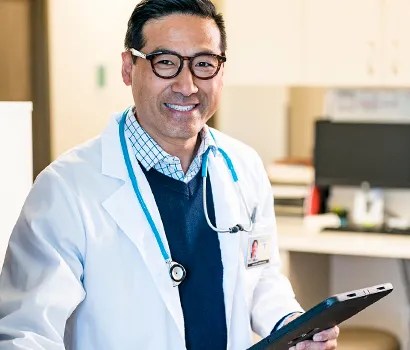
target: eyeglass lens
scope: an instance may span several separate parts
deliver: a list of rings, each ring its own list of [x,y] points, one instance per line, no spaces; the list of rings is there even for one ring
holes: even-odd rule
[[[165,53],[156,55],[152,59],[152,66],[154,70],[159,76],[164,77],[171,77],[177,74],[183,61],[177,55]],[[197,77],[202,78],[207,78],[213,76],[217,71],[219,66],[219,62],[217,57],[210,55],[203,54],[205,55],[199,55],[194,57],[190,59],[192,73]]]

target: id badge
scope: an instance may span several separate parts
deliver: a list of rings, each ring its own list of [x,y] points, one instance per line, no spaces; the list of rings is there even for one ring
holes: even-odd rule
[[[249,235],[247,249],[246,268],[251,268],[267,264],[269,263],[271,254],[271,249],[272,237],[270,234],[258,235],[253,234]]]

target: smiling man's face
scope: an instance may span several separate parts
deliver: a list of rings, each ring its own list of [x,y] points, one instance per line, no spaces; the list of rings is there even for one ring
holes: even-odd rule
[[[220,100],[223,83],[223,66],[214,78],[207,80],[201,80],[192,75],[188,66],[188,61],[184,61],[184,66],[181,72],[176,77],[169,79],[162,79],[153,73],[150,61],[137,57],[136,64],[132,64],[131,54],[127,51],[123,56],[123,80],[127,85],[131,85],[136,109],[137,118],[142,127],[158,142],[162,140],[168,142],[183,142],[196,139],[199,132],[210,117],[215,113]],[[192,56],[201,52],[221,54],[220,44],[221,40],[219,30],[215,22],[211,19],[207,19],[192,15],[174,14],[157,19],[148,21],[142,29],[146,44],[140,51],[146,54],[156,51],[163,50],[173,51],[183,56]]]

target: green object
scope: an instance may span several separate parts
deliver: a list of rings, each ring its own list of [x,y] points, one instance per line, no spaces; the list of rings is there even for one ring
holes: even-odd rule
[[[97,86],[101,88],[105,87],[106,83],[106,71],[105,66],[101,65],[100,64],[97,68]]]

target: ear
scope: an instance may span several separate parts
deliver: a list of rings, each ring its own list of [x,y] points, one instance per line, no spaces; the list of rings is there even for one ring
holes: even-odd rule
[[[132,57],[131,53],[128,51],[124,51],[126,52],[122,52],[121,57],[122,55],[122,70],[121,70],[123,81],[125,85],[130,86],[132,82],[132,65],[133,67]]]

